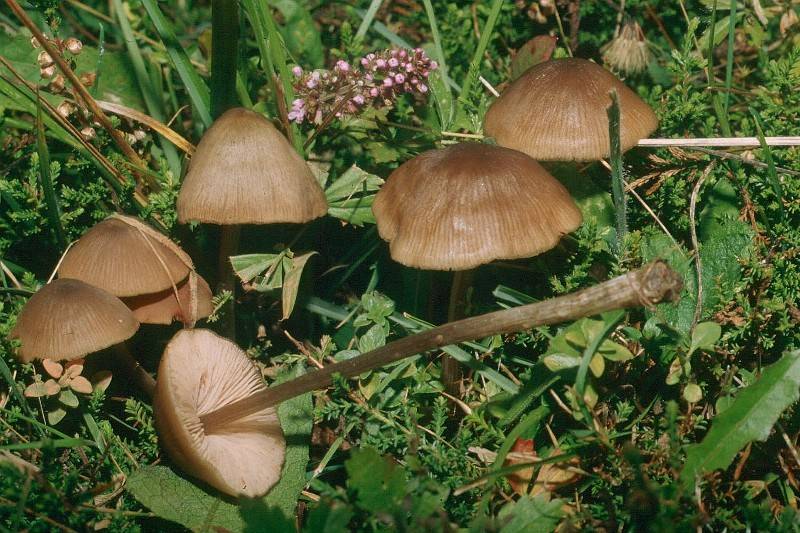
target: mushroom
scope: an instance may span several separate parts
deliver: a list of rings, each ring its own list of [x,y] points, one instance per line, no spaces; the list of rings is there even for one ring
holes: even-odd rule
[[[58,270],[59,277],[78,279],[120,297],[127,297],[159,292],[171,288],[185,278],[193,268],[192,261],[184,251],[165,236],[134,217],[114,214],[90,229],[66,253]]]
[[[203,136],[191,161],[177,200],[178,217],[180,222],[196,221],[222,225],[219,256],[219,290],[233,290],[235,281],[229,258],[238,248],[240,224],[303,223],[325,215],[328,207],[324,192],[307,165],[281,133],[262,115],[244,108],[233,108],[221,115]],[[232,305],[227,310],[223,329],[230,338],[235,336],[235,324]]]
[[[519,150],[538,160],[573,161],[592,161],[608,157],[610,149],[607,112],[610,102],[609,92],[614,90],[618,93],[620,104],[620,138],[622,152],[631,148],[648,136],[659,126],[654,112],[639,96],[603,67],[585,59],[567,58],[546,61],[532,67],[510,85],[490,107],[485,116],[484,129],[487,135],[493,137],[499,145]]]
[[[389,242],[391,257],[406,266],[432,270],[455,270],[448,314],[449,322],[459,317],[468,283],[465,279],[471,269],[498,259],[511,259],[535,256],[554,247],[563,235],[576,229],[581,223],[581,213],[565,188],[533,159],[518,151],[485,144],[457,144],[446,148],[426,152],[406,162],[393,172],[375,198],[373,209],[380,237]],[[445,358],[443,379],[450,392],[456,392],[459,368],[455,361]]]
[[[183,322],[186,327],[193,327],[197,320],[208,317],[213,312],[214,308],[211,289],[205,280],[192,270],[187,279],[177,285],[177,290],[170,288],[159,292],[123,298],[123,302],[132,310],[134,315],[139,322],[145,324],[152,324],[169,325],[175,320]]]
[[[154,387],[153,378],[142,369],[126,349],[124,342],[138,330],[140,324],[121,300],[105,291],[76,279],[57,279],[44,286],[31,297],[20,313],[15,326],[8,337],[19,340],[22,344],[17,354],[22,362],[30,362],[36,359],[48,359],[56,361],[73,360],[112,346],[120,361],[145,391],[151,394]]]
[[[240,416],[237,412],[214,418],[213,413],[220,408],[266,390],[260,371],[237,345],[207,329],[180,330],[168,344],[161,361],[153,407],[156,427],[162,444],[173,461],[187,473],[232,496],[256,497],[265,494],[280,478],[286,446],[275,407],[264,407]]]
[[[328,208],[324,192],[307,165],[281,133],[262,115],[244,108],[234,108],[226,112],[215,121],[202,138],[191,160],[188,171],[182,184],[177,202],[178,217],[181,222],[195,221],[224,225],[286,223],[303,223],[325,215]]]

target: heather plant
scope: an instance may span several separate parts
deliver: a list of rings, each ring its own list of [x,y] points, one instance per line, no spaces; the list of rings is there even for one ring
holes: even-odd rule
[[[800,328],[800,27],[797,1],[542,0],[343,2],[216,0],[208,2],[2,0],[0,10],[0,526],[3,531],[597,531],[797,531],[800,487]],[[461,279],[456,309],[448,309],[453,274],[408,268],[395,261],[371,206],[394,171],[423,153],[463,142],[495,144],[483,127],[488,108],[530,67],[573,56],[602,64],[654,110],[659,129],[624,154],[617,147],[625,109],[607,100],[599,129],[609,131],[609,157],[597,162],[542,162],[572,197],[583,217],[580,227],[536,258],[495,260]],[[229,414],[266,398],[272,428],[278,420],[284,444],[274,487],[252,499],[221,492],[186,460],[171,445],[181,426],[164,439],[163,403],[138,387],[129,366],[114,357],[22,362],[19,341],[10,338],[24,305],[57,274],[62,257],[88,229],[112,213],[132,214],[179,244],[212,288],[211,315],[196,325],[226,335],[261,392],[253,395],[233,386],[213,401],[207,399],[233,365],[182,367],[165,378],[160,369],[165,350],[181,325],[142,325],[126,345],[136,367],[163,383],[200,382],[198,415],[187,431],[203,431],[202,439],[239,439],[247,416]],[[234,230],[180,218],[175,204],[198,145],[215,119],[236,106],[257,113],[279,148],[296,159],[310,186],[322,189],[329,212],[305,224],[244,225]],[[650,302],[642,284],[626,284],[654,265],[667,270],[674,301]],[[431,205],[482,213],[486,196],[456,207],[442,186]],[[495,330],[496,312],[523,313],[532,308],[536,314],[511,329]],[[463,376],[454,390],[443,384],[444,356],[459,363]],[[159,295],[197,303],[191,291],[172,278]],[[578,313],[575,293],[584,289],[602,312]],[[232,471],[248,449],[241,445],[216,460]],[[243,152],[225,172],[234,179],[251,159]],[[233,146],[252,131],[218,136]],[[607,308],[627,291],[626,309]],[[243,459],[244,470],[258,472],[264,465]],[[432,217],[404,221],[432,228]],[[448,316],[474,317],[472,322],[448,323]],[[282,173],[275,165],[262,165],[261,172]]]

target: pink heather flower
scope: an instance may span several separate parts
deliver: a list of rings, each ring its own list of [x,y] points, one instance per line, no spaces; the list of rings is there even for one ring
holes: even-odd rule
[[[360,64],[363,66],[367,66],[369,63],[369,59],[366,57],[365,57],[360,60]]]
[[[336,69],[343,72],[347,72],[350,70],[350,66],[347,62],[343,60],[339,60],[336,64]]]
[[[399,61],[394,57],[393,57],[388,60],[388,65],[393,68],[397,67],[399,65]]]
[[[379,69],[384,69],[386,66],[386,61],[383,59],[378,59],[376,62],[376,68]]]
[[[418,85],[418,89],[422,94],[427,93],[428,89],[427,85],[423,84],[425,83],[421,83],[419,84]]]
[[[387,77],[383,81],[383,85],[386,87],[390,87],[394,84],[393,83],[392,79]]]
[[[379,94],[379,90],[376,88],[371,88],[369,92],[370,96],[374,98],[378,96]]]
[[[409,62],[407,63],[405,63],[405,68],[406,72],[411,72],[415,70],[415,67],[413,63]]]
[[[292,68],[292,72],[295,77],[301,77],[303,73],[303,69],[299,66],[295,66]]]
[[[405,82],[405,76],[402,74],[396,74],[394,77],[394,81],[399,84],[401,84]]]
[[[352,98],[352,101],[358,105],[363,105],[365,102],[365,100],[363,96],[361,95],[356,95],[356,96]]]

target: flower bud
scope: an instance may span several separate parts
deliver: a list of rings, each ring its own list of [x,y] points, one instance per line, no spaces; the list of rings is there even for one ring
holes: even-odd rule
[[[74,55],[78,55],[81,51],[83,46],[81,41],[75,38],[69,38],[64,43],[65,47],[70,53]]]
[[[57,110],[58,114],[64,118],[68,118],[75,110],[75,106],[69,102],[65,101],[58,105]]]
[[[49,87],[52,92],[58,93],[64,90],[65,86],[65,79],[61,74],[57,74],[50,82]]]
[[[40,76],[45,79],[49,79],[52,78],[55,73],[55,65],[51,65],[40,69]]]
[[[86,87],[90,87],[94,85],[97,77],[96,73],[92,72],[87,72],[82,74],[79,78],[80,82]]]
[[[40,47],[40,45],[38,41],[35,36],[32,36],[30,40],[30,41],[32,48],[36,49]]]
[[[81,135],[87,140],[91,140],[95,137],[96,133],[94,128],[90,127],[87,126],[80,131]]]
[[[46,51],[42,50],[38,55],[37,62],[41,68],[45,68],[50,66],[54,63],[52,58]]]

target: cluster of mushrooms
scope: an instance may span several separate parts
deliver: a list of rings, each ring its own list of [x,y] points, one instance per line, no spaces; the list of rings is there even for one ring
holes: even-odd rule
[[[279,480],[286,446],[275,406],[257,403],[267,388],[257,367],[234,342],[193,324],[212,313],[211,291],[185,252],[168,238],[136,218],[114,214],[88,231],[66,254],[58,270],[58,278],[37,291],[24,308],[11,335],[22,342],[18,357],[27,362],[36,359],[70,360],[111,347],[145,391],[154,389],[154,414],[160,440],[172,460],[187,473],[230,496],[262,496]],[[464,143],[426,152],[404,163],[390,175],[372,206],[381,237],[389,243],[392,258],[405,265],[423,269],[455,271],[453,293],[459,293],[463,273],[494,260],[530,257],[555,247],[561,237],[581,225],[582,216],[568,191],[535,160],[596,160],[609,155],[607,112],[610,91],[617,91],[621,105],[621,148],[626,151],[658,126],[653,111],[619,80],[598,65],[581,59],[560,59],[535,65],[509,86],[488,110],[484,130],[501,145]],[[304,161],[268,120],[253,111],[237,108],[225,112],[203,136],[191,161],[177,203],[179,220],[204,222],[233,227],[243,224],[305,223],[328,212],[324,192]],[[185,325],[169,342],[160,361],[156,383],[134,360],[123,344],[144,323],[169,324],[176,319]],[[459,299],[451,295],[451,318],[458,313]],[[235,254],[235,243],[222,249]]]

